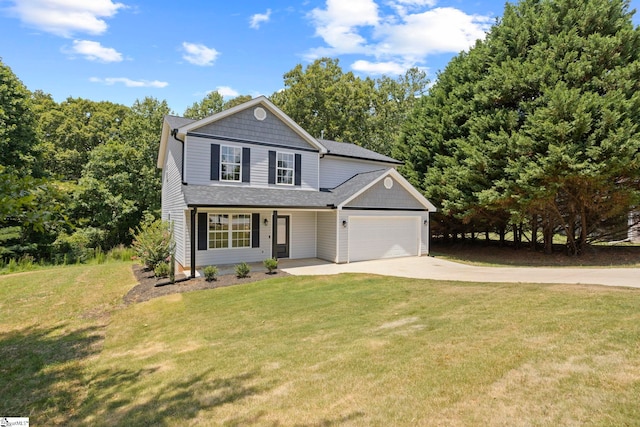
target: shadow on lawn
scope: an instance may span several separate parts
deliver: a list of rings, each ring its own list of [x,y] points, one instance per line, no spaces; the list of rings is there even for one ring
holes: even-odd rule
[[[71,421],[80,424],[105,425],[143,425],[166,426],[198,417],[199,411],[237,401],[266,391],[269,387],[265,385],[255,385],[256,373],[248,373],[226,378],[214,378],[210,369],[198,375],[171,382],[145,390],[138,384],[144,376],[152,375],[160,369],[153,368],[136,371],[118,370],[107,370],[98,372],[90,379],[91,391],[80,413]]]
[[[66,324],[48,329],[32,327],[0,334],[0,415],[5,416],[17,416],[30,417],[33,425],[49,423],[59,424],[67,421],[68,414],[73,412],[81,402],[84,377],[80,360],[98,352],[103,340],[103,327],[90,327],[69,331]]]
[[[145,390],[141,386],[144,378],[157,372],[160,368],[133,370],[126,367],[89,372],[83,360],[100,352],[104,338],[104,327],[89,327],[77,330],[67,330],[67,325],[62,325],[49,329],[32,327],[0,334],[0,415],[28,417],[33,425],[112,425],[117,424],[162,426],[197,417],[200,410],[233,402],[262,392],[271,388],[269,384],[261,384],[255,372],[224,378],[217,378],[209,371]]]

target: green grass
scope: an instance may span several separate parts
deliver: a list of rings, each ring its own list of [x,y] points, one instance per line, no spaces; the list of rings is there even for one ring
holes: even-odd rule
[[[0,277],[0,394],[0,414],[31,417],[33,425],[52,423],[71,425],[487,425],[636,425],[640,419],[640,290],[597,287],[442,282],[355,275],[316,277],[282,277],[240,286],[172,295],[127,307],[119,305],[120,297],[133,285],[129,263],[66,268]]]

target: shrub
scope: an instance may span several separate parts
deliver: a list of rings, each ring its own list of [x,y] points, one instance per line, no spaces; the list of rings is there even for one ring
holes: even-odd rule
[[[235,270],[237,278],[244,278],[248,277],[251,270],[250,266],[245,262],[243,262],[235,266]]]
[[[100,247],[100,243],[104,237],[105,232],[93,227],[79,228],[71,235],[64,233],[59,234],[53,245],[54,255],[54,259],[63,260],[65,264],[72,263],[83,263],[94,257],[94,250]]]
[[[102,264],[106,262],[107,258],[107,254],[103,252],[101,248],[97,247],[94,251],[93,256],[93,262],[97,263],[98,264]]]
[[[218,274],[218,268],[215,266],[206,266],[203,270],[203,271],[206,281],[215,281]]]
[[[122,261],[130,261],[136,255],[135,251],[131,248],[126,247],[121,244],[109,250],[107,257],[111,260]]]
[[[276,270],[278,266],[278,261],[274,258],[268,258],[263,261],[263,264],[266,269],[267,268],[269,274],[272,274],[274,270]]]
[[[154,269],[154,275],[159,278],[163,278],[168,276],[170,272],[170,268],[168,263],[166,262],[160,262],[158,263],[157,263]]]
[[[157,220],[150,223],[146,223],[136,229],[134,233],[134,239],[132,246],[139,260],[149,269],[154,269],[157,264],[161,262],[165,262],[170,256],[174,247],[172,240],[172,234],[169,224],[161,220]]]

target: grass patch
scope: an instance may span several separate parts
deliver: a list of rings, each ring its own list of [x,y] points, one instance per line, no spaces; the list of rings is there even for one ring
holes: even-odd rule
[[[130,265],[122,263],[71,268],[32,273],[27,284],[18,276],[0,277],[1,310],[4,314],[0,328],[0,356],[11,363],[2,365],[0,413],[30,416],[35,425],[51,421],[73,425],[244,425],[248,424],[271,425],[569,425],[573,424],[634,425],[640,417],[637,401],[640,389],[640,290],[599,287],[524,285],[442,282],[359,275],[316,277],[284,277],[233,287],[171,295],[127,307],[120,306],[117,299],[131,287]],[[97,305],[110,317],[91,315]],[[96,287],[92,278],[112,277]],[[49,309],[64,301],[59,313]],[[69,274],[52,284],[49,278]],[[103,288],[92,296],[86,291]]]
[[[33,425],[54,424],[65,424],[80,406],[86,395],[87,378],[85,367],[91,358],[98,357],[102,348],[110,314],[121,302],[123,294],[135,284],[130,262],[83,266],[71,266],[0,276],[0,396],[0,414],[8,416],[29,416]]]

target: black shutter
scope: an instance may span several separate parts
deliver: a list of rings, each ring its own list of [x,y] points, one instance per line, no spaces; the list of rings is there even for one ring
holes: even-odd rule
[[[276,152],[274,151],[269,151],[268,156],[269,161],[268,182],[270,184],[275,184],[276,182]]]
[[[246,183],[250,182],[250,148],[242,148],[242,183]]]
[[[301,154],[295,154],[295,172],[294,170],[295,177],[294,182],[295,186],[300,186],[301,184]]]
[[[252,213],[252,248],[259,248],[260,246],[260,214],[256,213]]]
[[[211,144],[211,164],[210,179],[214,181],[219,181],[220,159],[220,145],[216,144]]]
[[[197,246],[198,250],[207,250],[208,222],[208,213],[198,213],[197,224],[197,233],[198,239]]]

